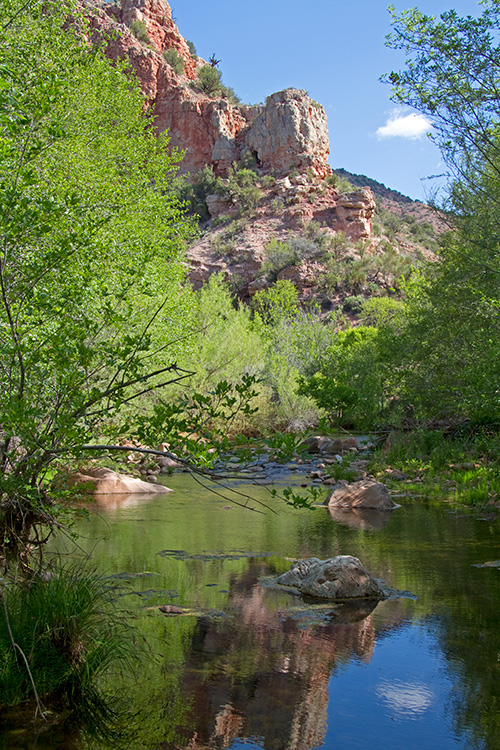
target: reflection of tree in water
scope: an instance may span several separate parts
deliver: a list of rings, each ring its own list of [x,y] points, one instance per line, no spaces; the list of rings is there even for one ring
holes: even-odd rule
[[[336,608],[330,622],[323,619],[321,626],[304,625],[307,612],[270,611],[265,590],[256,581],[263,570],[252,565],[243,577],[232,581],[229,604],[232,616],[218,619],[200,618],[192,638],[191,649],[179,686],[192,708],[184,727],[178,727],[178,736],[185,738],[185,744],[193,748],[227,746],[237,737],[255,737],[268,750],[290,749],[307,750],[322,743],[325,736],[328,700],[328,685],[332,670],[354,658],[369,662],[374,648],[375,634],[369,614],[376,604],[365,602]]]
[[[491,596],[491,604],[485,594],[481,598],[481,608],[471,606],[471,601],[465,596],[454,610],[442,614],[438,621],[430,623],[433,628],[438,627],[440,642],[454,680],[452,710],[453,722],[457,734],[471,737],[470,746],[484,748],[484,750],[498,750],[500,743],[500,634],[498,626],[498,586],[496,596]],[[475,635],[476,646],[472,646],[471,632]]]

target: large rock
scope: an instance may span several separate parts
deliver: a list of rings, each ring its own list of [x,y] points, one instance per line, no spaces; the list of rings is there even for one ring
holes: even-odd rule
[[[325,560],[314,558],[299,561],[286,573],[278,577],[278,584],[294,587],[302,593],[312,597],[331,600],[358,598],[372,598],[379,599],[384,598],[386,594],[381,584],[372,577],[357,558],[347,555],[342,555]]]
[[[398,507],[393,501],[387,488],[381,483],[373,479],[367,478],[338,488],[333,491],[324,503],[330,507],[347,508],[359,508],[385,510],[389,510]]]
[[[329,152],[329,139],[326,114],[324,108],[309,97],[305,91],[290,88],[267,97],[264,109],[254,121],[246,134],[245,141],[250,151],[256,155],[259,162],[277,173],[288,174],[293,166],[300,172],[305,172],[310,167],[319,177],[324,177],[332,171],[327,164]]]
[[[362,188],[356,191],[343,194],[339,196],[335,214],[335,226],[337,231],[342,230],[352,239],[361,239],[371,237],[372,221],[376,206],[374,196],[370,188]]]
[[[89,469],[85,474],[77,472],[66,477],[63,484],[67,487],[74,487],[81,491],[94,495],[111,494],[161,494],[171,492],[171,489],[161,485],[156,485],[139,479],[135,477],[120,474],[110,469],[104,468],[97,468],[95,469]]]
[[[114,60],[127,58],[138,79],[143,94],[154,109],[156,130],[162,132],[168,129],[171,145],[185,151],[181,171],[193,173],[210,163],[218,174],[225,174],[234,161],[238,162],[249,153],[255,155],[261,168],[266,172],[287,175],[292,167],[302,174],[310,169],[320,180],[333,172],[328,164],[329,142],[326,113],[323,107],[309,97],[305,91],[291,88],[273,94],[267,98],[265,106],[250,106],[234,104],[220,95],[212,98],[199,89],[196,84],[198,70],[206,61],[193,57],[186,41],[175,25],[168,0],[121,0],[120,4],[97,0],[79,0],[91,11],[89,19],[93,43],[104,43],[105,54]],[[173,49],[185,65],[180,75],[164,60],[163,53]],[[139,41],[129,27],[138,22],[144,25],[150,42]],[[338,217],[343,226],[350,218],[350,207],[346,205],[346,213]],[[357,217],[360,210],[358,200],[354,208]]]

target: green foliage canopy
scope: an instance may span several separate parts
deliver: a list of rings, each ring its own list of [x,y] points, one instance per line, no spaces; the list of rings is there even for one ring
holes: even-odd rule
[[[61,448],[73,448],[109,429],[109,417],[130,400],[183,374],[175,368],[175,348],[168,349],[165,330],[182,332],[187,303],[181,291],[183,241],[190,232],[171,187],[179,156],[170,152],[166,137],[156,138],[137,86],[122,64],[113,65],[85,42],[85,20],[81,16],[71,29],[65,29],[68,14],[77,12],[71,3],[2,4],[0,42],[0,344],[2,352],[0,371],[0,527],[0,550],[28,539],[34,522],[48,518],[44,480],[48,467]]]

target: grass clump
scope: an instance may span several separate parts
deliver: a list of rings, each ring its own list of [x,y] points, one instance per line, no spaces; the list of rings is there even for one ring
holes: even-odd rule
[[[43,712],[49,704],[52,711],[71,712],[93,734],[104,737],[113,732],[118,716],[112,696],[107,695],[103,686],[110,674],[120,666],[130,665],[133,655],[132,630],[117,612],[114,605],[115,591],[109,583],[78,565],[59,566],[52,570],[47,580],[40,578],[20,583],[1,583],[0,592],[0,706],[12,706],[35,699],[39,711]]]

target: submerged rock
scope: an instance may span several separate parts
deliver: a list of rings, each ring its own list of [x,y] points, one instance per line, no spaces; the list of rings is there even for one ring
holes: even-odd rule
[[[358,598],[368,598],[381,599],[386,597],[387,593],[383,587],[364,567],[358,558],[347,555],[341,555],[325,560],[311,558],[297,562],[288,572],[278,577],[279,584],[296,588],[303,594],[316,598],[332,600]]]

